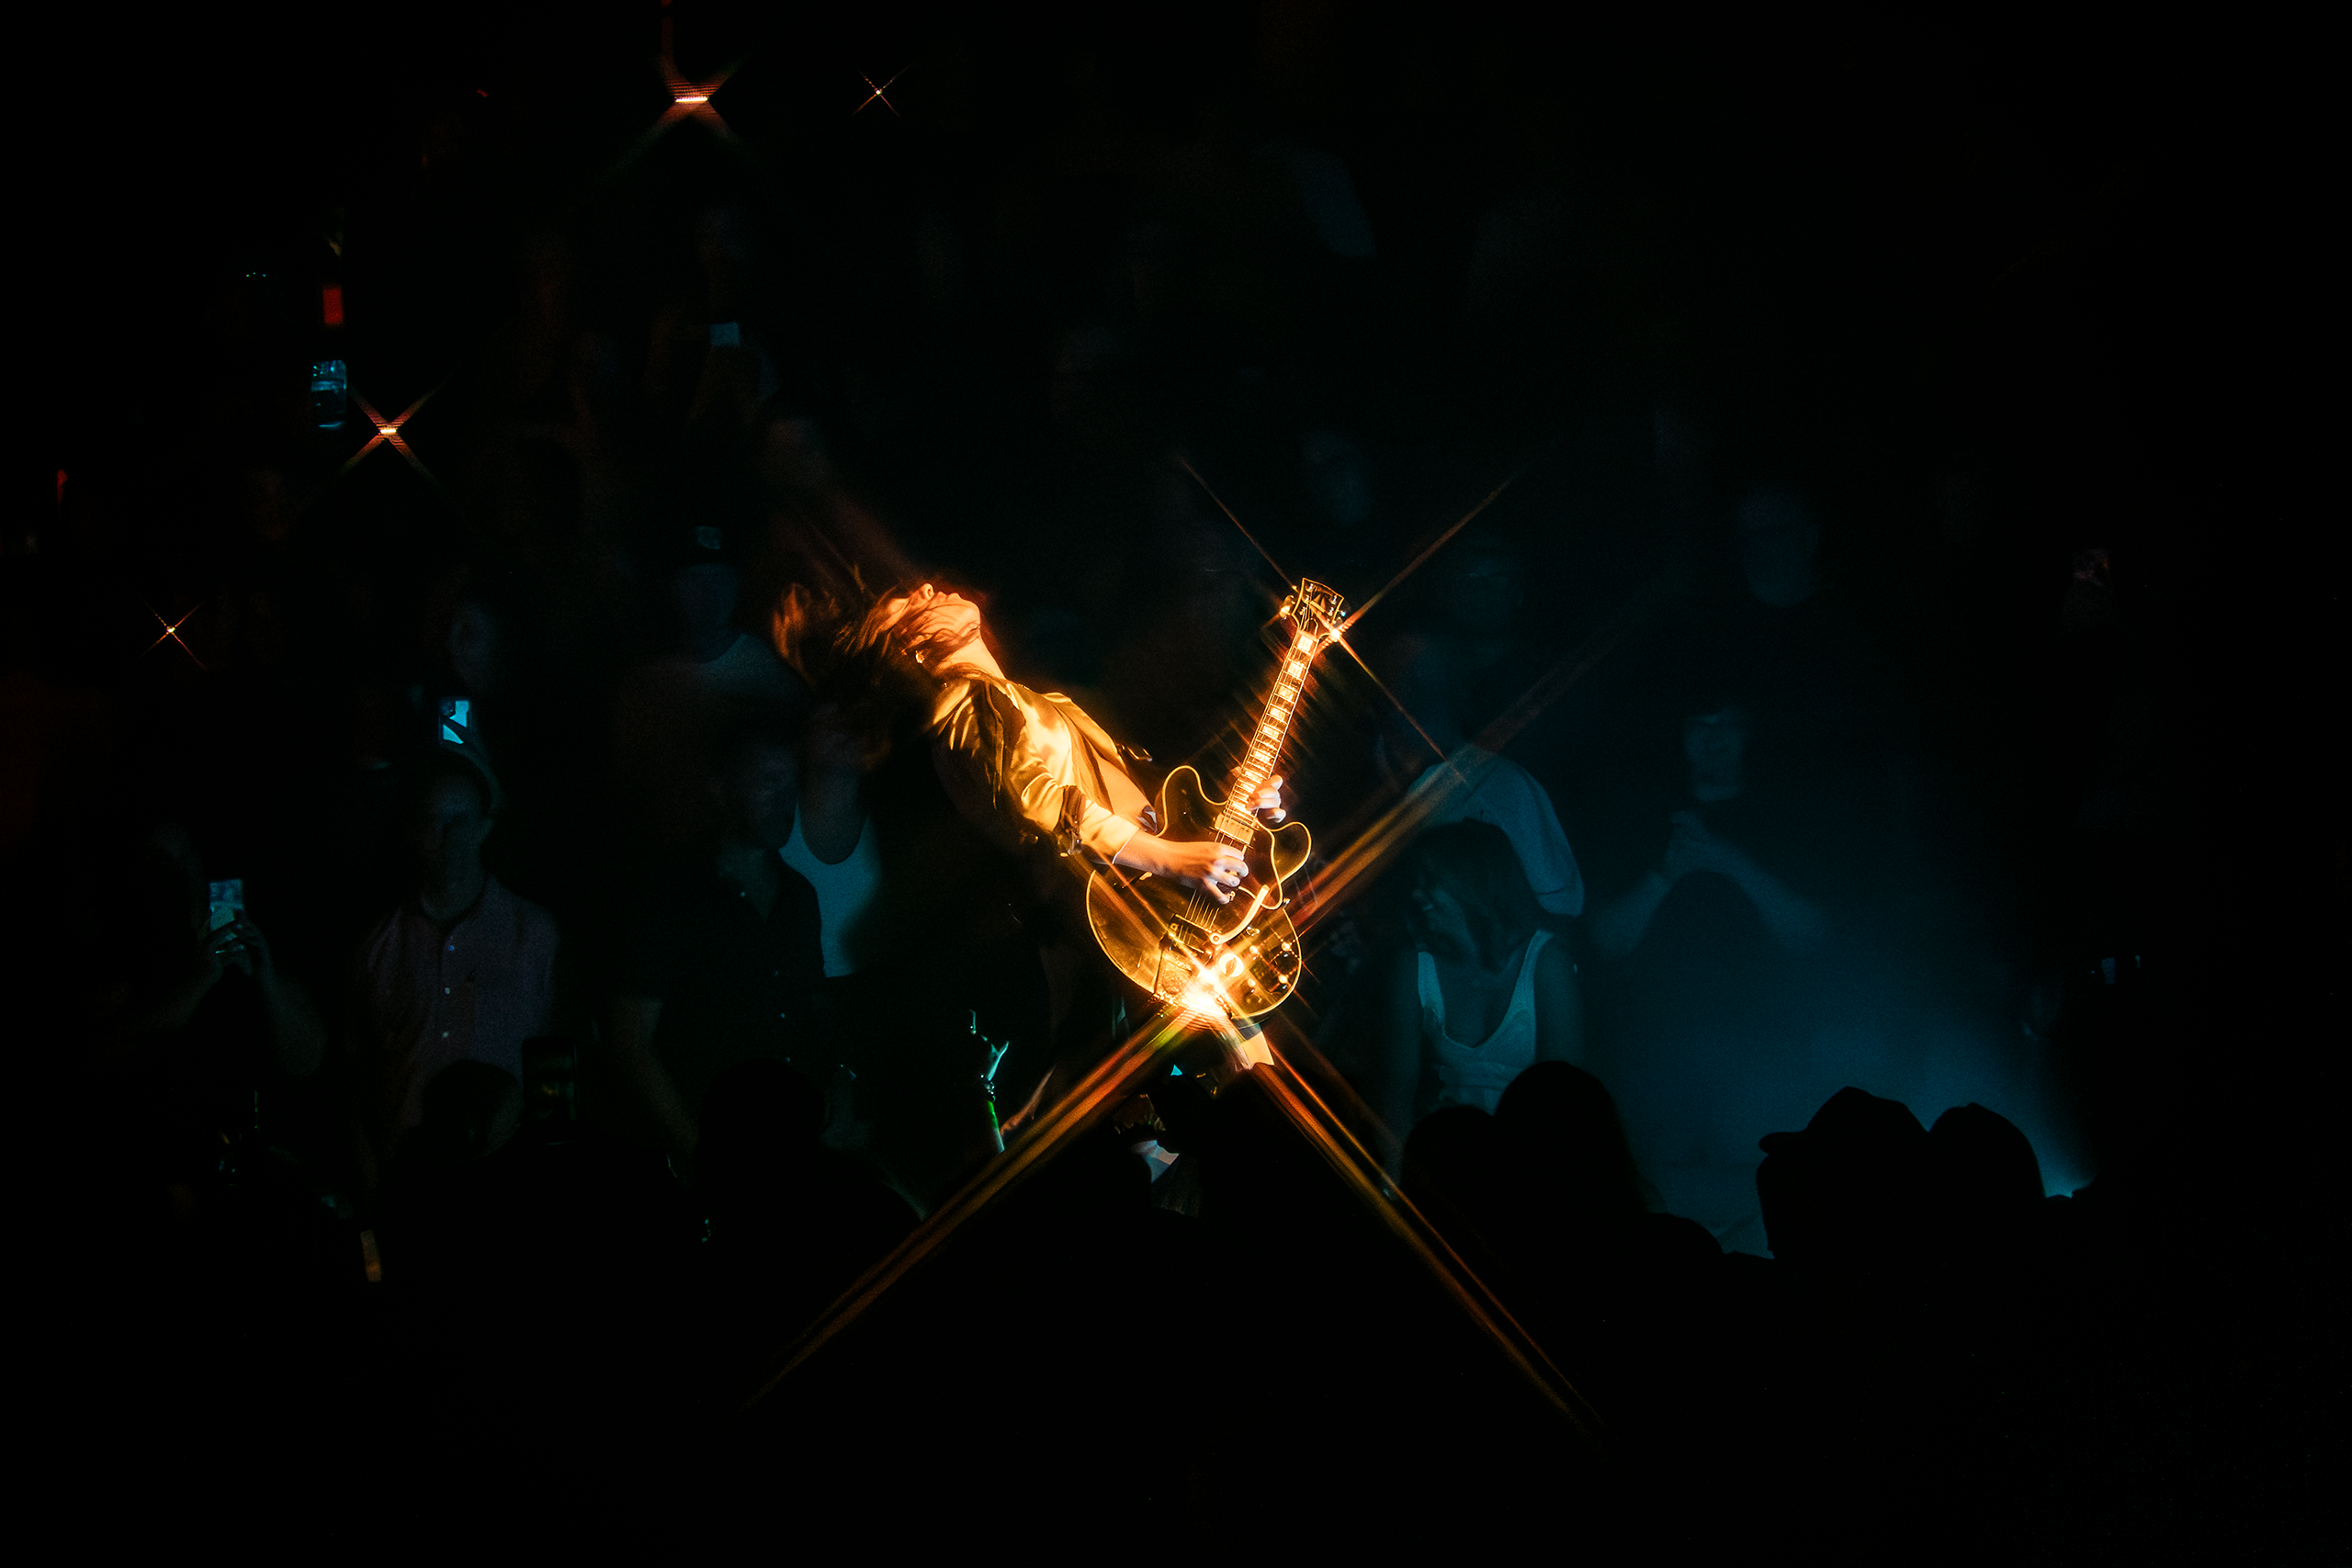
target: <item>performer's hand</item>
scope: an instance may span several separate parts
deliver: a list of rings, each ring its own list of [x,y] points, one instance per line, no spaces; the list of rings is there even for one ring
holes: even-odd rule
[[[1282,786],[1286,781],[1283,775],[1275,775],[1262,786],[1250,805],[1250,809],[1266,817],[1269,821],[1280,822],[1286,815],[1282,804]]]
[[[1233,890],[1247,874],[1247,864],[1238,850],[1219,840],[1192,841],[1168,840],[1148,833],[1138,833],[1117,853],[1116,864],[1183,882],[1209,895],[1222,904],[1232,901]]]

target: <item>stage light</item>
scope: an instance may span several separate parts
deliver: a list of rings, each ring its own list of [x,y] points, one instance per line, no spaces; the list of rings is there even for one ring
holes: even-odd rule
[[[897,117],[900,114],[885,94],[905,72],[904,68],[883,84],[876,85],[869,75],[863,77],[871,91],[853,112],[854,116],[878,100]]]
[[[180,629],[203,607],[201,604],[189,610],[176,621],[168,621],[141,600],[142,604],[163,627],[163,631],[149,646],[148,652],[168,640],[176,645],[201,669],[209,672],[209,669],[179,635]]]

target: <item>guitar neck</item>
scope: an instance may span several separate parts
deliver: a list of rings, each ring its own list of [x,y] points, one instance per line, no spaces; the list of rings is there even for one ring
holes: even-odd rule
[[[1234,779],[1234,786],[1219,817],[1219,835],[1246,843],[1255,821],[1250,805],[1275,773],[1319,641],[1311,631],[1295,631]]]

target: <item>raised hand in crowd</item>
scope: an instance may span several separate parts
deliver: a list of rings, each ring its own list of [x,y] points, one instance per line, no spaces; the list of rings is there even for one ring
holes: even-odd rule
[[[1640,944],[1657,911],[1675,886],[1694,872],[1711,872],[1731,880],[1749,900],[1776,942],[1790,952],[1804,952],[1817,946],[1826,932],[1821,910],[1764,868],[1753,856],[1710,828],[1700,812],[1684,807],[1670,814],[1671,829],[1662,857],[1631,889],[1596,909],[1590,926],[1595,950],[1603,957],[1623,958]]]

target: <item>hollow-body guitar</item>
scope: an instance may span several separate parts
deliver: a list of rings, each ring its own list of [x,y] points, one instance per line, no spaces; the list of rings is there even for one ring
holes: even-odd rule
[[[1306,863],[1312,842],[1306,827],[1294,821],[1272,829],[1255,816],[1250,805],[1274,774],[1315,660],[1340,630],[1343,600],[1330,588],[1306,580],[1283,604],[1291,633],[1280,668],[1227,798],[1211,796],[1193,766],[1179,766],[1163,782],[1157,803],[1159,837],[1181,840],[1221,840],[1240,852],[1249,870],[1227,904],[1175,881],[1112,868],[1095,872],[1088,886],[1087,908],[1093,934],[1107,956],[1128,978],[1158,998],[1200,1015],[1248,1018],[1279,1007],[1295,987],[1302,960],[1298,936],[1288,916],[1286,883]]]

